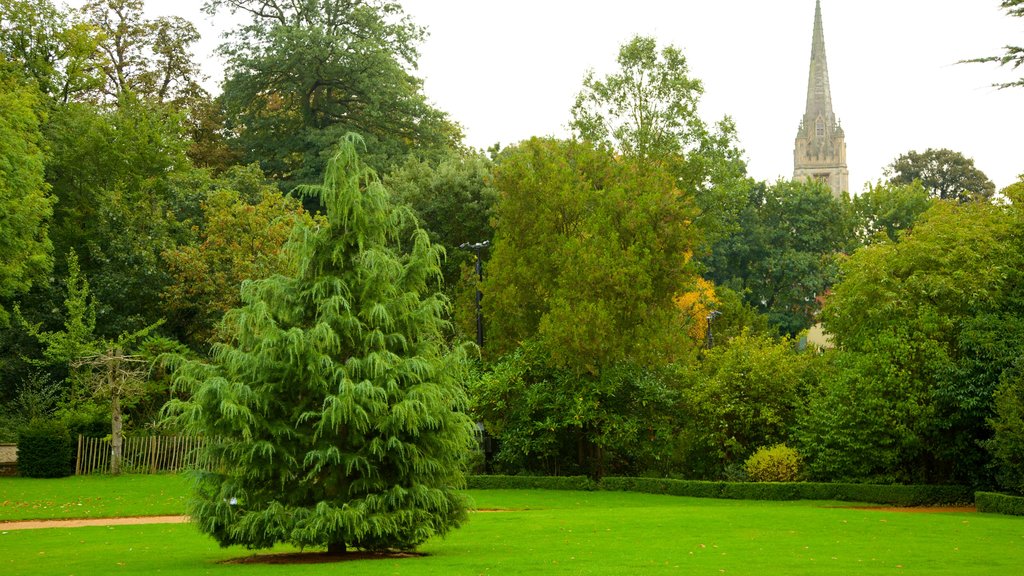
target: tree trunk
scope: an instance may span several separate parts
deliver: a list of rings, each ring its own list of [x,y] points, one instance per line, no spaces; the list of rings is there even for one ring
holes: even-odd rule
[[[345,542],[333,542],[328,544],[327,551],[327,555],[341,555],[346,553],[347,549]]]
[[[111,473],[114,475],[119,475],[121,471],[122,447],[123,442],[122,433],[122,417],[119,397],[116,393],[112,393],[112,424],[111,447],[112,451],[111,458]]]

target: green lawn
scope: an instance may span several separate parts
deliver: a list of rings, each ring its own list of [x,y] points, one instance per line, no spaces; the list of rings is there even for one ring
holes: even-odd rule
[[[221,560],[253,554],[243,549],[222,549],[188,525],[164,525],[32,530],[0,532],[0,573],[26,575],[175,574],[188,575],[337,574],[354,575],[501,574],[709,574],[793,575],[862,574],[1019,574],[1024,566],[1024,518],[962,513],[924,514],[827,507],[834,503],[786,503],[709,500],[625,493],[473,490],[472,495],[480,509],[503,508],[505,512],[475,512],[467,525],[443,540],[430,541],[420,549],[429,556],[399,560],[375,560],[300,566],[219,564]],[[94,485],[117,491],[119,481],[173,488],[167,478],[128,477]],[[44,499],[41,489],[35,491],[5,479],[0,479],[0,501],[10,500],[13,486]],[[123,500],[109,510],[140,508]],[[61,488],[97,481],[101,479],[76,479]]]
[[[53,479],[0,478],[0,521],[35,519],[70,518],[100,518],[105,517],[183,514],[190,481],[183,475],[159,474],[155,475],[126,475],[119,477],[101,475],[83,476]]]

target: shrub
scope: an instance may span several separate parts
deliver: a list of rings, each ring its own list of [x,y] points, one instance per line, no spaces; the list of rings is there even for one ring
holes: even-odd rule
[[[47,478],[68,476],[72,474],[73,443],[67,429],[62,423],[50,420],[33,419],[19,431],[18,448],[18,468],[21,475],[26,477]]]
[[[993,513],[1008,515],[1024,516],[1024,498],[1020,497],[988,492],[979,492],[975,494],[975,501],[978,512]]]
[[[499,475],[475,475],[467,477],[467,489],[538,489],[587,491],[594,490],[596,486],[595,482],[586,476],[521,476]]]
[[[746,460],[744,468],[749,479],[756,482],[792,482],[798,480],[800,475],[801,460],[797,451],[783,444],[778,444],[771,447],[761,447]]]

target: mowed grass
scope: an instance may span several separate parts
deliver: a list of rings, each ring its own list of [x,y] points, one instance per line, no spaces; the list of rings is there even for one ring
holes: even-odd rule
[[[837,503],[806,502],[786,503],[709,500],[626,493],[538,491],[471,491],[478,509],[505,509],[501,512],[474,512],[467,524],[444,539],[433,539],[420,548],[426,557],[359,561],[295,566],[225,564],[221,561],[255,554],[243,549],[223,549],[188,525],[160,525],[46,529],[0,533],[0,573],[26,575],[174,574],[189,575],[211,574],[416,575],[441,574],[709,574],[793,575],[862,574],[1020,574],[1024,569],[1024,518],[968,513],[923,514],[834,507]],[[8,494],[7,480],[0,480],[0,494]],[[270,552],[290,551],[283,547]]]
[[[113,476],[97,475],[50,479],[12,478],[0,478],[0,521],[65,518],[93,518],[183,514],[190,484],[186,475],[159,474]]]

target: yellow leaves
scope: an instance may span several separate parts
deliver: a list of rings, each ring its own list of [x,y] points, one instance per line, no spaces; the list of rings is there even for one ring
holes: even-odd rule
[[[717,307],[718,302],[713,283],[700,277],[695,278],[695,289],[676,296],[673,301],[681,311],[693,320],[688,334],[695,339],[703,339],[706,335],[708,324],[708,314]]]

